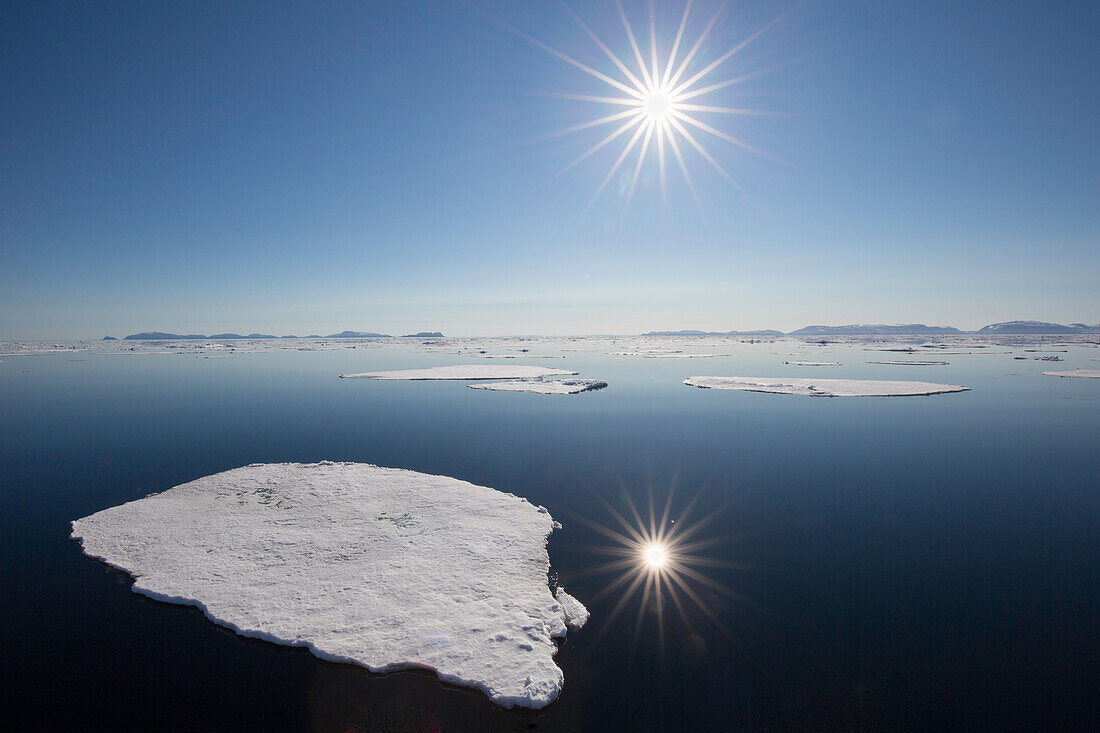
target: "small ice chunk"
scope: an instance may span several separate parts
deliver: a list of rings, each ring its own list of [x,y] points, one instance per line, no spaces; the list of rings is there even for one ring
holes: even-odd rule
[[[1044,375],[1068,378],[1100,378],[1100,370],[1088,369],[1081,369],[1077,368],[1070,371],[1059,371],[1043,372]]]
[[[340,375],[341,378],[368,378],[380,380],[472,380],[495,379],[516,379],[549,376],[565,376],[576,375],[580,372],[547,367],[515,365],[480,364],[470,365],[439,366],[431,368],[345,374]]]
[[[836,366],[841,366],[841,363],[837,362],[804,361],[785,361],[783,364],[797,366],[811,366],[815,367]]]
[[[72,537],[82,541],[84,552],[134,576],[133,591],[164,601],[198,606],[210,619],[243,635],[308,648],[320,658],[358,664],[378,673],[407,668],[432,669],[443,681],[480,688],[497,705],[542,708],[558,697],[564,676],[554,662],[555,642],[584,609],[550,595],[546,540],[557,524],[547,511],[511,494],[452,478],[364,464],[323,462],[315,464],[256,464],[208,476],[73,522]]]
[[[575,598],[565,592],[564,588],[558,587],[555,593],[556,598],[563,608],[566,622],[570,629],[577,630],[583,627],[589,618],[590,613],[586,607]]]
[[[683,384],[703,388],[724,389],[808,396],[916,396],[968,391],[969,387],[913,381],[900,381],[837,379],[739,377],[693,376],[685,380]]]
[[[488,390],[529,392],[543,394],[575,394],[586,391],[598,390],[608,386],[606,382],[594,379],[570,378],[555,378],[538,377],[507,381],[498,381],[466,385],[470,388]]]

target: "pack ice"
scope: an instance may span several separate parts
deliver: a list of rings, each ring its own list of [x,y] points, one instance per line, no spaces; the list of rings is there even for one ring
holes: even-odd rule
[[[685,385],[703,388],[738,390],[809,396],[841,397],[848,396],[916,396],[968,391],[969,387],[914,381],[865,380],[851,379],[832,379],[745,377],[693,376],[683,381]]]
[[[564,676],[553,660],[556,638],[583,624],[589,612],[559,587],[556,599],[548,586],[547,538],[556,525],[547,511],[517,496],[452,478],[365,464],[324,462],[315,464],[255,464],[209,476],[72,522],[72,537],[82,542],[84,552],[134,576],[134,591],[164,601],[198,606],[210,619],[243,635],[308,648],[320,658],[358,664],[376,672],[416,667],[432,670],[445,682],[477,687],[498,705],[542,708],[558,697]]]
[[[606,382],[594,379],[535,377],[508,381],[490,381],[478,384],[471,384],[466,386],[475,389],[498,391],[507,391],[530,392],[542,394],[576,394],[581,392],[598,390],[608,387]]]

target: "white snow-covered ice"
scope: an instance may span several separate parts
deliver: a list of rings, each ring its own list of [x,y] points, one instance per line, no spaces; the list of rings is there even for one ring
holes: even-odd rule
[[[1068,378],[1100,378],[1100,370],[1088,369],[1078,369],[1067,371],[1057,371],[1043,372],[1044,375]]]
[[[555,596],[561,604],[564,612],[567,625],[572,629],[576,630],[582,628],[589,618],[590,614],[587,608],[576,599],[565,592],[564,588],[558,587],[555,593]]]
[[[555,638],[583,625],[589,614],[582,604],[558,588],[556,600],[548,585],[547,538],[556,525],[547,511],[513,495],[453,478],[365,464],[324,462],[315,464],[256,464],[209,476],[73,521],[72,538],[81,540],[84,552],[134,576],[133,590],[159,600],[198,606],[209,618],[243,635],[308,648],[321,658],[358,664],[376,672],[416,667],[434,670],[441,680],[482,689],[495,704],[542,708],[558,696],[564,676],[554,662]]]
[[[568,378],[536,377],[506,381],[493,381],[467,385],[469,388],[498,391],[511,391],[558,395],[563,394],[576,394],[581,392],[601,389],[608,386],[605,381],[593,379]]]
[[[969,387],[914,381],[892,381],[878,380],[791,378],[694,376],[685,380],[684,384],[701,388],[724,389],[808,396],[842,397],[847,396],[915,396],[967,391]]]
[[[785,361],[783,364],[795,366],[812,366],[816,367],[833,366],[840,366],[841,362],[831,362],[809,361]]]
[[[488,364],[460,365],[434,367],[430,368],[342,374],[340,378],[368,378],[380,380],[473,380],[496,379],[516,379],[549,376],[569,376],[576,375],[580,372],[554,368],[534,366]]]
[[[868,361],[867,364],[888,365],[921,366],[944,365],[948,365],[948,362],[944,361],[912,360],[883,360],[879,361]]]

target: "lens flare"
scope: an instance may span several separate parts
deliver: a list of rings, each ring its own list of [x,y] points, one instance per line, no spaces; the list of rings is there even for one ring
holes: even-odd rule
[[[624,62],[570,7],[566,11],[612,65],[600,69],[598,64],[586,64],[515,28],[510,30],[545,51],[609,87],[608,95],[554,93],[547,96],[610,106],[621,110],[545,135],[542,139],[562,136],[618,123],[615,129],[562,169],[564,173],[617,140],[623,141],[621,151],[589,202],[590,209],[636,150],[633,172],[625,193],[624,216],[629,206],[646,160],[656,157],[662,198],[667,195],[667,157],[670,152],[695,200],[699,200],[684,154],[692,150],[745,196],[745,191],[706,147],[706,135],[773,161],[774,157],[703,120],[709,115],[734,116],[776,114],[768,111],[699,103],[703,97],[739,85],[762,74],[762,69],[711,82],[712,76],[740,51],[751,44],[787,14],[777,17],[704,65],[703,57],[711,50],[705,43],[721,17],[724,6],[718,8],[691,45],[685,35],[694,0],[687,1],[671,44],[659,32],[652,3],[650,7],[648,60],[620,1],[614,0],[631,53]],[[658,50],[663,41],[668,53]]]

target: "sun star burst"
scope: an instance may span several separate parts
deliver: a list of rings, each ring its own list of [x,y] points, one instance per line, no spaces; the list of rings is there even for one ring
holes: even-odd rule
[[[670,488],[662,511],[658,516],[650,493],[648,520],[644,519],[628,493],[623,495],[628,508],[625,516],[604,500],[599,499],[619,526],[615,530],[581,515],[576,518],[612,541],[610,545],[590,547],[591,551],[613,558],[577,574],[578,578],[587,576],[616,575],[590,602],[594,603],[611,594],[621,593],[600,630],[601,635],[607,630],[632,598],[640,591],[640,603],[633,634],[637,641],[645,614],[651,609],[656,612],[660,651],[664,653],[664,613],[666,600],[670,601],[690,632],[691,627],[688,603],[693,604],[724,633],[729,634],[716,612],[705,599],[706,592],[714,592],[737,602],[752,605],[740,594],[717,582],[700,570],[705,568],[752,569],[750,564],[722,560],[698,554],[699,550],[728,542],[729,536],[701,537],[702,532],[719,514],[713,511],[697,521],[689,519],[698,494],[677,518],[671,519],[673,492]]]
[[[629,173],[629,184],[625,191],[624,216],[629,206],[646,162],[656,157],[662,200],[667,196],[669,157],[673,158],[694,198],[699,199],[686,159],[692,150],[726,180],[744,194],[742,187],[706,147],[711,137],[754,154],[770,158],[766,153],[705,121],[708,115],[736,116],[773,114],[765,111],[699,103],[707,96],[754,78],[759,73],[747,73],[714,81],[714,75],[734,56],[781,19],[782,15],[704,65],[699,54],[722,14],[721,6],[710,18],[693,42],[688,42],[686,31],[695,0],[688,0],[666,54],[659,51],[659,33],[652,4],[649,13],[648,55],[642,48],[620,0],[614,0],[632,56],[624,62],[572,9],[565,9],[612,65],[603,70],[582,62],[518,30],[512,29],[530,42],[610,87],[610,96],[555,94],[551,96],[612,107],[619,110],[552,133],[543,137],[555,137],[612,126],[612,130],[564,168],[563,173],[610,146],[618,146],[619,153],[588,203],[590,209],[621,170]]]

